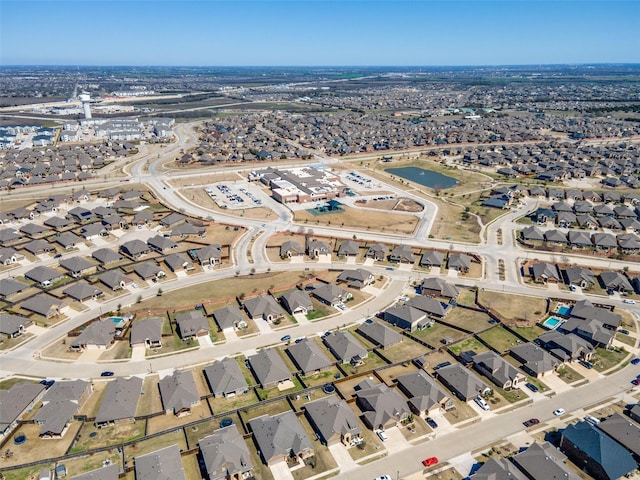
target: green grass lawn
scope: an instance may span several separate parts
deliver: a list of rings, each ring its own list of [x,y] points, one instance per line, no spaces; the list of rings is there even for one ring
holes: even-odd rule
[[[462,341],[450,346],[451,352],[457,355],[464,351],[471,350],[477,353],[485,352],[489,350],[488,348],[474,337],[470,337]]]
[[[478,337],[486,342],[499,352],[503,353],[520,343],[520,340],[501,326],[497,326],[489,330],[478,335]]]
[[[560,379],[569,384],[582,380],[584,377],[566,364],[561,366],[558,370],[558,375]]]
[[[609,350],[601,348],[597,348],[596,353],[591,362],[594,366],[595,369],[601,372],[616,366],[621,363],[628,354],[629,353],[622,349]]]

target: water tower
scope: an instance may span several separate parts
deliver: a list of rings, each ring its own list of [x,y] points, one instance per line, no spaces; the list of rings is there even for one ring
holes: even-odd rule
[[[90,107],[90,94],[84,92],[78,96],[79,99],[82,103],[83,110],[85,118],[86,119],[91,119],[92,117]]]

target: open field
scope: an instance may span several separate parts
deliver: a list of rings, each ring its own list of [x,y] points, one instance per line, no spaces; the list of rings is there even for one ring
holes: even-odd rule
[[[372,231],[385,233],[386,232],[401,234],[409,234],[413,233],[419,220],[413,215],[405,215],[387,212],[383,215],[373,215],[369,212],[348,207],[342,206],[343,212],[329,213],[316,216],[304,210],[295,212],[294,219],[295,222],[302,223],[311,227],[315,225],[327,225],[340,226],[348,229]]]
[[[228,182],[247,179],[237,172],[233,171],[207,174],[182,178],[176,178],[168,181],[167,183],[173,187],[185,187],[197,185],[202,186],[209,186],[209,185],[221,182]]]
[[[437,323],[430,327],[412,332],[413,335],[428,343],[430,345],[436,348],[446,344],[451,344],[456,342],[468,335],[465,333],[442,324]]]
[[[380,351],[381,354],[392,362],[397,362],[412,359],[420,356],[430,351],[428,348],[420,344],[405,337],[403,337],[403,341],[397,344]]]
[[[496,350],[501,353],[503,353],[522,342],[507,330],[500,326],[497,326],[489,330],[478,335],[478,337],[486,342]]]
[[[485,329],[489,326],[488,321],[492,318],[487,314],[485,313],[463,308],[454,308],[445,318],[446,323],[459,327],[472,332],[476,332]]]
[[[547,303],[546,299],[528,296],[507,294],[480,289],[478,293],[478,299],[480,303],[498,314],[507,321],[522,322],[532,324],[536,322],[546,311]]]
[[[462,352],[468,351],[470,350],[476,352],[476,354],[485,352],[490,350],[488,348],[474,337],[470,337],[460,342],[450,346],[451,353],[458,355]]]
[[[145,420],[137,420],[133,423],[127,422],[101,428],[96,428],[92,423],[88,424],[84,424],[69,453],[80,452],[99,447],[112,445],[134,440],[143,436],[145,431]]]

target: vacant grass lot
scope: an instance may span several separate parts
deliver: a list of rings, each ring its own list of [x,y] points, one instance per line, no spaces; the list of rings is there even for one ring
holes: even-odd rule
[[[474,337],[471,337],[464,340],[449,347],[454,354],[458,355],[462,352],[471,350],[477,353],[482,353],[490,350],[488,348]]]
[[[535,323],[546,311],[546,299],[519,295],[515,295],[483,290],[478,291],[478,297],[481,304],[501,315],[504,319],[516,322],[525,322],[531,324]]]
[[[457,303],[460,305],[471,306],[471,307],[475,306],[475,297],[476,293],[474,289],[468,288],[461,288],[460,293],[457,298]]]
[[[488,314],[464,308],[455,308],[446,316],[445,321],[450,324],[454,325],[472,332],[476,332],[485,329],[490,326],[489,321],[491,318]]]
[[[176,444],[182,449],[187,450],[187,443],[182,429],[177,429],[160,436],[146,440],[142,440],[133,444],[126,446],[124,450],[125,458],[129,465],[133,464],[133,458],[139,456]]]
[[[403,336],[403,340],[400,343],[379,351],[381,354],[392,362],[397,362],[412,359],[423,355],[431,350],[424,346]]]
[[[418,222],[418,218],[414,215],[410,215],[386,212],[382,215],[372,215],[370,212],[349,207],[342,205],[343,212],[329,213],[316,216],[304,210],[294,212],[294,221],[298,223],[302,223],[311,227],[315,225],[327,225],[340,226],[346,229],[363,230],[378,232],[389,232],[399,234],[410,234],[414,232]]]
[[[265,415],[273,416],[290,410],[289,404],[287,403],[286,399],[281,399],[274,402],[256,405],[252,408],[240,411],[240,415],[245,423],[246,425],[252,419]]]
[[[486,342],[497,351],[500,353],[504,353],[521,342],[520,340],[501,326],[497,326],[489,330],[478,335],[478,337]]]
[[[321,385],[328,383],[331,383],[334,379],[337,374],[339,379],[342,376],[337,367],[333,366],[328,369],[321,372],[303,377],[304,383],[309,387]]]
[[[537,338],[542,334],[547,331],[543,328],[537,325],[530,326],[513,326],[512,329],[519,334],[524,337],[528,340],[531,341]]]
[[[431,327],[416,331],[411,334],[426,342],[430,345],[436,348],[443,345],[447,342],[443,342],[446,338],[449,344],[456,343],[468,335],[465,333],[447,326],[437,323]]]
[[[347,375],[352,375],[356,373],[368,371],[376,369],[387,364],[384,360],[373,352],[370,352],[368,356],[364,360],[364,365],[357,367],[355,367],[350,364],[344,364],[343,368]]]
[[[137,420],[132,423],[123,423],[98,429],[91,423],[83,425],[76,441],[70,451],[70,453],[85,451],[94,448],[122,443],[128,441],[134,440],[143,436],[145,431],[145,420]]]

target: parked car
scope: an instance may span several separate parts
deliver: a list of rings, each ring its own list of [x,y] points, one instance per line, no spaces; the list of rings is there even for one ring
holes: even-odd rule
[[[484,399],[480,397],[476,397],[474,400],[480,407],[481,408],[486,411],[490,410],[490,408],[488,404]]]
[[[583,360],[582,359],[579,363],[583,366],[588,369],[592,369],[593,368],[593,364],[587,361]]]
[[[291,340],[291,336],[290,335],[286,335],[282,337],[281,338],[280,340],[284,342]]]
[[[61,256],[63,255],[59,253],[53,256],[55,257],[52,258],[57,259],[63,257]]]
[[[592,425],[596,426],[597,425],[600,423],[600,420],[595,417],[588,415],[584,417],[584,420]]]
[[[426,417],[426,423],[433,429],[434,429],[438,428],[438,424],[430,417]]]
[[[385,442],[388,438],[384,431],[380,429],[376,429],[375,431],[376,435],[380,438],[381,441]]]
[[[632,384],[637,386],[640,385],[640,378],[636,378],[631,381]]]
[[[375,478],[374,480],[392,480],[391,476],[386,474]]]
[[[630,331],[625,329],[621,329],[617,331],[622,334],[629,335]]]
[[[640,364],[640,358],[635,358],[630,361],[630,362],[632,365],[636,365]]]
[[[422,463],[425,467],[429,467],[437,464],[439,461],[437,457],[433,456],[434,457],[430,457],[422,461]]]
[[[558,408],[553,411],[553,415],[558,416],[564,415],[566,413],[564,409],[562,408]]]
[[[45,386],[47,389],[51,387],[55,382],[55,380],[42,379],[39,383]]]
[[[528,427],[539,424],[539,419],[535,418],[532,418],[528,420],[524,422],[523,421],[523,425],[528,428]]]
[[[537,386],[529,382],[525,384],[526,387],[533,392],[538,392],[539,390]]]
[[[114,372],[110,371],[103,371],[101,374],[102,377],[110,377],[114,375]]]

